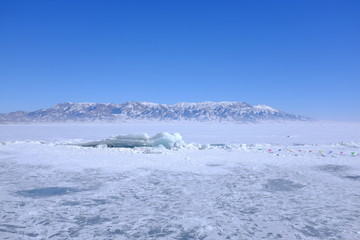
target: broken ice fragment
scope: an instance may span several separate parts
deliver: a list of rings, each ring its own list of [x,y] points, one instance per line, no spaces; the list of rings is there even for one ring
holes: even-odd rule
[[[171,134],[166,132],[161,132],[163,133],[159,133],[152,137],[145,133],[143,134],[137,134],[121,135],[114,137],[108,139],[80,144],[80,146],[85,147],[100,147],[102,146],[118,148],[124,148],[147,147],[158,147],[162,146],[168,149],[177,148],[183,147],[185,144],[182,137],[179,133],[175,133]]]

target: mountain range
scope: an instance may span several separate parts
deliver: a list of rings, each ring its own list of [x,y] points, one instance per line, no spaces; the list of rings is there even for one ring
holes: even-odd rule
[[[58,122],[81,121],[114,121],[137,120],[177,121],[181,120],[194,121],[217,121],[254,122],[270,120],[275,121],[293,120],[304,121],[310,120],[310,118],[284,112],[265,105],[257,105],[253,106],[243,102],[211,102],[189,103],[181,103],[170,105],[145,102],[128,102],[119,104],[107,103],[76,103],[68,102],[61,103],[49,108],[30,112],[20,111],[0,114],[0,123],[23,122]]]

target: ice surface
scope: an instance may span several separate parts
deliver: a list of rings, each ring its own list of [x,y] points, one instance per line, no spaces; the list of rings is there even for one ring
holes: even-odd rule
[[[0,125],[0,239],[297,239],[360,239],[360,234],[360,149],[360,124],[348,123],[279,124],[267,125],[153,123],[145,122],[141,124],[97,125],[90,124],[78,125]],[[146,132],[155,137],[143,134],[129,136],[124,140],[135,142],[151,142],[157,145],[180,142],[183,146],[179,148],[161,147],[113,148],[85,148],[76,145],[117,134],[127,135],[135,132]],[[162,131],[180,132],[184,140],[178,135],[155,134]]]
[[[61,195],[72,193],[79,191],[78,189],[62,187],[46,187],[44,188],[39,188],[27,190],[19,191],[18,194],[23,196],[32,197],[45,197]]]
[[[89,147],[95,147],[104,145],[108,147],[123,148],[147,147],[157,147],[161,146],[168,149],[181,147],[185,145],[181,135],[179,133],[175,133],[171,134],[166,132],[161,132],[163,133],[159,133],[152,137],[145,133],[143,134],[135,134],[121,135],[107,139],[99,141],[95,141],[81,144],[78,146]]]

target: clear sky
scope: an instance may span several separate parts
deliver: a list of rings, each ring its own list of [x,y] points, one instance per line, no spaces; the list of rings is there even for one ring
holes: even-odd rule
[[[35,110],[48,107],[61,102],[106,102],[119,103],[129,101],[147,101],[170,104],[180,102],[219,101],[243,101],[253,104],[265,104],[292,113],[301,114],[318,119],[360,121],[360,1],[333,0],[275,0],[211,1],[207,0],[125,1],[57,0],[35,1],[0,0],[0,113],[18,110]]]

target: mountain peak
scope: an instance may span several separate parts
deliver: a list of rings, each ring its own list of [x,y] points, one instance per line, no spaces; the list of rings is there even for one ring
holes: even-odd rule
[[[309,118],[283,112],[266,105],[260,105],[252,106],[245,102],[212,102],[208,101],[198,103],[184,102],[171,105],[146,102],[126,102],[121,104],[105,103],[89,103],[85,102],[81,103],[66,102],[57,104],[51,108],[38,110],[31,112],[17,112],[5,114],[0,114],[0,122],[51,122],[74,121],[112,121],[135,120],[149,120],[170,121],[174,120],[197,121],[222,121],[245,122],[253,122],[271,120],[300,120],[302,121],[309,120]]]
[[[255,108],[261,110],[273,112],[278,112],[280,111],[276,109],[266,105],[254,105],[256,106],[252,106]]]

